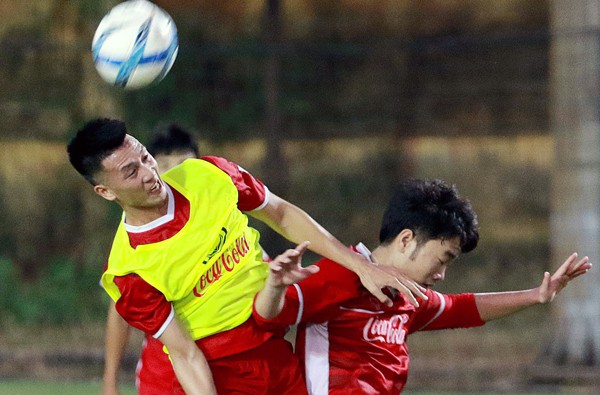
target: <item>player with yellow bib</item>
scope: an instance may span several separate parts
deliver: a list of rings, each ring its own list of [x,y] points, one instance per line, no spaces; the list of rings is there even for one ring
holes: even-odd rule
[[[365,286],[383,302],[391,302],[380,289],[392,285],[417,304],[415,297],[425,297],[418,285],[401,275],[389,275],[371,264],[364,257],[349,250],[298,207],[274,195],[257,179],[236,165],[222,158],[210,157],[188,160],[159,177],[155,160],[135,138],[128,134],[124,122],[108,119],[96,119],[86,124],[71,141],[68,148],[71,163],[92,185],[97,194],[120,205],[124,213],[113,243],[107,268],[102,278],[102,284],[116,303],[117,310],[129,324],[159,339],[167,348],[181,386],[176,383],[173,393],[202,394],[252,393],[261,394],[305,394],[306,390],[289,343],[258,328],[251,317],[253,296],[263,287],[268,268],[263,262],[257,232],[248,226],[245,212],[266,223],[291,241],[309,241],[312,250],[337,262],[341,262],[360,276]],[[306,276],[316,270],[308,266]]]

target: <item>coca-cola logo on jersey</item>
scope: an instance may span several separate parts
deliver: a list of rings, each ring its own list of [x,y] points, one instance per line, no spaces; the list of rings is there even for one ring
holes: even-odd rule
[[[408,320],[408,316],[404,314],[402,315],[395,315],[386,319],[381,319],[374,317],[369,319],[363,330],[363,339],[370,342],[377,341],[392,344],[402,344],[405,342],[406,334],[406,330],[404,329],[404,325]]]
[[[194,287],[193,292],[196,297],[202,297],[204,294],[207,287],[216,282],[227,272],[233,271],[238,263],[246,256],[250,248],[245,236],[242,236],[235,241],[220,257],[216,259],[212,265],[205,273],[201,275],[196,286]]]

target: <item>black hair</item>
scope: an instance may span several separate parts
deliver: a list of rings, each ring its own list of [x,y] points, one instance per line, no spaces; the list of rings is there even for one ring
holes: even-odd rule
[[[81,128],[67,146],[67,150],[71,164],[85,179],[93,185],[98,184],[94,177],[101,168],[102,161],[111,154],[114,150],[122,145],[125,139],[127,132],[126,126],[124,122],[119,120],[104,118],[99,118],[88,122]]]
[[[461,250],[464,254],[476,248],[479,238],[477,217],[469,201],[459,196],[456,187],[441,180],[409,180],[400,184],[390,201],[384,214],[380,232],[380,244],[390,244],[403,229],[409,229],[415,232],[418,244],[435,239],[447,239],[458,236],[460,238]]]
[[[173,123],[166,125],[161,125],[155,129],[155,136],[148,145],[147,148],[150,154],[154,156],[159,155],[168,155],[174,152],[189,151],[193,151],[195,157],[199,157],[199,151],[198,146],[192,135],[179,125]]]

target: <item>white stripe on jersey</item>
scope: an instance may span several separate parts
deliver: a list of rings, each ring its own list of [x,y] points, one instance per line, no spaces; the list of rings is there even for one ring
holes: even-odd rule
[[[351,311],[362,313],[375,315],[379,314],[383,314],[385,312],[382,310],[374,311],[363,309],[356,308],[352,308],[340,306],[339,308],[340,310]]]
[[[140,384],[140,379],[139,375],[143,368],[143,364],[142,355],[140,354],[136,367],[135,374],[135,386],[139,394]],[[147,339],[145,336],[142,343],[142,351],[147,345]]]
[[[293,284],[295,288],[298,295],[299,305],[297,317],[295,322],[294,325],[298,325],[301,321],[303,314],[304,304],[303,295],[300,287],[297,283]]]
[[[443,312],[445,310],[446,304],[445,298],[442,295],[435,291],[433,291],[433,295],[434,293],[440,300],[440,306],[438,310],[432,319],[430,320],[424,325],[417,330],[421,330],[425,328],[438,318]]]
[[[320,324],[309,324],[306,328],[305,360],[306,378],[306,382],[309,395],[327,395],[329,392],[329,343],[328,322]]]
[[[168,326],[171,323],[175,316],[174,308],[172,307],[169,315],[158,331],[152,336],[157,339],[161,336]]]
[[[258,207],[250,211],[257,211],[262,209],[268,204],[270,196],[270,192],[266,185],[264,186],[265,190],[265,198],[261,205]],[[239,170],[247,174],[251,174],[247,171],[242,167],[238,165],[237,165]]]
[[[264,186],[265,192],[265,198],[262,204],[258,207],[250,211],[257,211],[262,209],[269,203],[270,197],[270,190],[266,187],[268,186]]]

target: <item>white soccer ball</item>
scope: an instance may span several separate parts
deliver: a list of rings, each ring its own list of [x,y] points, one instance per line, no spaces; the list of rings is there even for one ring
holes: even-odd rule
[[[154,4],[146,0],[130,0],[119,4],[112,8],[101,21],[93,37],[92,50],[95,67],[102,78],[113,85],[127,89],[134,89],[143,87],[161,81],[171,68],[177,55],[178,49],[178,39],[176,26],[169,14]]]

